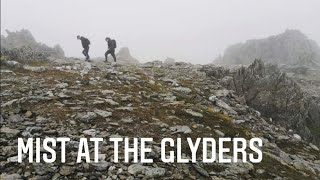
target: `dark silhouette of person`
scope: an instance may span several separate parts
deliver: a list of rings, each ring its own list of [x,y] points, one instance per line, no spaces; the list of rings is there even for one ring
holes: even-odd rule
[[[89,61],[88,62],[90,61],[90,57],[88,53],[89,53],[89,47],[90,43],[89,39],[85,38],[86,37],[80,36],[78,34],[77,39],[81,40],[82,46],[84,49],[82,52],[86,58],[85,61]]]
[[[117,46],[116,43],[116,41],[115,40],[108,37],[105,38],[105,39],[108,44],[108,49],[105,54],[105,62],[109,61],[108,60],[108,56],[110,53],[113,58],[115,63],[116,61],[115,50]]]

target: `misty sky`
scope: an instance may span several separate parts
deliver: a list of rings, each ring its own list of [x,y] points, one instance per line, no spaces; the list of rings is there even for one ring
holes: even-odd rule
[[[109,36],[116,39],[119,47],[126,46],[131,50],[132,55],[141,61],[163,60],[167,57],[172,57],[177,60],[195,63],[210,63],[213,59],[224,51],[227,46],[239,42],[243,42],[248,39],[262,38],[283,32],[287,29],[298,29],[320,44],[320,0],[314,0],[196,0],[65,0],[1,0],[1,34],[7,29],[12,30],[29,29],[38,41],[52,46],[58,43],[62,46],[67,56],[83,57],[81,44],[76,38],[77,34],[89,37],[91,41],[90,53],[91,57],[103,57],[107,47],[104,37]]]

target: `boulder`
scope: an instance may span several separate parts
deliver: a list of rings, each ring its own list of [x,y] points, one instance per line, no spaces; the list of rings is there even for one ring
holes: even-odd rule
[[[139,61],[133,57],[132,57],[128,47],[122,47],[118,52],[116,55],[117,59],[117,63],[118,62],[122,64],[139,64]]]

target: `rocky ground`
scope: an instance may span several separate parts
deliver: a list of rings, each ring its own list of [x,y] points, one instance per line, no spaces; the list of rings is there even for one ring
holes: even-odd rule
[[[90,63],[75,60],[75,63],[62,62],[51,64],[20,65],[12,62],[1,66],[1,111],[0,123],[1,127],[0,142],[0,179],[320,179],[320,152],[318,147],[303,140],[298,134],[285,128],[272,124],[269,118],[262,117],[260,112],[247,106],[241,97],[237,96],[235,92],[224,88],[225,79],[219,77],[220,69],[212,67],[210,71],[203,71],[204,67],[181,63],[166,65],[159,62],[154,62],[135,66],[113,65],[96,62]],[[246,138],[259,137],[263,140],[263,159],[261,163],[234,163],[230,164],[214,163],[191,163],[187,164],[169,163],[163,163],[160,158],[160,141],[162,137],[180,138],[195,137],[242,137]],[[149,144],[154,151],[147,156],[154,158],[154,164],[113,163],[113,150],[109,142],[104,142],[100,149],[100,163],[76,163],[77,148],[79,137],[105,137],[154,137],[154,143]],[[58,161],[51,164],[45,163],[28,163],[26,158],[23,163],[17,163],[17,137],[42,137],[66,137],[73,139],[67,145],[67,163],[63,164]],[[191,154],[187,147],[187,143],[183,143],[183,156],[191,158]]]

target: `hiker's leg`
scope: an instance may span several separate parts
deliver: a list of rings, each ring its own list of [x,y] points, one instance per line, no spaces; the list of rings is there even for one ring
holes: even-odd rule
[[[107,57],[109,53],[110,55],[110,50],[109,50],[107,51],[106,51],[105,56],[105,60],[106,62],[108,58]]]
[[[114,48],[111,52],[111,54],[114,60],[115,63],[116,61],[115,51]]]
[[[86,60],[88,61],[90,59],[89,52],[89,47],[87,47],[86,50]]]

